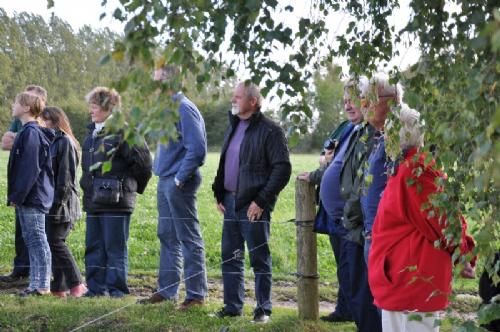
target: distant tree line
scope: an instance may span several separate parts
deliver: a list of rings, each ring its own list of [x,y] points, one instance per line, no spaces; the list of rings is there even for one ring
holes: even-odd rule
[[[103,85],[108,85],[120,75],[124,74],[126,69],[123,65],[111,64],[104,66],[99,66],[99,60],[102,55],[110,50],[115,39],[120,37],[108,29],[100,30],[93,30],[90,26],[85,26],[75,32],[68,23],[55,16],[47,22],[40,16],[23,12],[10,17],[0,7],[0,131],[6,131],[11,121],[11,106],[16,94],[23,90],[27,84],[35,84],[40,85],[47,89],[49,95],[48,104],[60,107],[67,113],[72,123],[76,136],[81,139],[85,133],[85,127],[88,121],[87,110],[84,97],[94,86]]]
[[[52,16],[48,22],[38,15],[22,12],[10,17],[0,7],[0,132],[6,132],[12,120],[11,107],[16,94],[29,84],[37,84],[47,89],[49,95],[48,104],[60,107],[68,114],[77,138],[83,139],[89,119],[84,97],[94,86],[112,86],[113,82],[129,70],[126,64],[111,61],[101,66],[100,59],[109,52],[120,35],[106,28],[97,30],[86,25],[76,31],[66,22],[56,16]],[[293,151],[302,152],[319,152],[325,138],[342,118],[342,87],[338,77],[338,68],[332,67],[321,74],[317,73],[314,79],[315,91],[311,94],[310,103],[318,116],[310,124],[310,133],[303,136]],[[206,125],[209,147],[213,150],[220,148],[227,122],[234,79],[221,87],[209,81],[204,83],[204,88],[195,95],[189,96],[198,106],[204,117]],[[123,97],[123,111],[127,111],[130,106],[126,93]],[[185,84],[194,86],[196,84],[189,79]],[[193,92],[197,89],[187,89]]]

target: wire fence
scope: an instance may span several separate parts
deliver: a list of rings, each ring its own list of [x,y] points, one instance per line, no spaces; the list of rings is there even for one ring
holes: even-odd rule
[[[238,249],[233,252],[231,258],[222,261],[207,267],[203,270],[180,279],[180,280],[158,289],[150,295],[158,294],[167,289],[174,287],[178,287],[180,283],[195,278],[201,274],[205,274],[209,271],[213,271],[218,270],[221,276],[229,274],[234,275],[241,275],[245,272],[224,272],[220,270],[220,266],[234,260],[243,260],[245,256],[245,252]],[[266,219],[251,221],[247,219],[226,218],[222,218],[222,223],[239,223],[260,224],[264,223],[276,225],[291,225],[295,224],[298,227],[311,227],[311,224],[293,219],[283,220],[276,220],[272,221]],[[77,331],[85,328],[136,304],[130,303],[100,316],[85,323],[71,330],[72,331]],[[125,269],[120,267],[116,267],[92,265],[87,265],[86,268],[102,269],[109,270],[117,270],[124,271]],[[181,221],[193,220],[193,218],[158,217],[154,220],[158,222],[165,219]],[[266,241],[256,246],[248,249],[248,254],[270,243]],[[155,273],[166,272],[173,272],[178,273],[180,270],[164,269],[155,269]],[[252,271],[253,276],[262,275],[272,275],[272,272],[258,272]],[[123,215],[106,215],[106,218],[123,218]],[[58,265],[52,269],[63,269],[72,266]],[[286,273],[291,276],[299,277],[296,272],[291,271]],[[266,303],[257,305],[256,310],[261,309]],[[93,217],[93,215],[88,214],[87,217]],[[52,217],[57,217],[57,215],[52,215]],[[28,266],[18,266],[21,267],[30,267]]]

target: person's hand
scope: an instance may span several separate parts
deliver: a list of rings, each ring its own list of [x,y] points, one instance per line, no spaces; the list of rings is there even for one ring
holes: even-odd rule
[[[324,155],[320,155],[319,160],[319,161],[320,166],[324,166],[328,163],[327,162]]]
[[[333,158],[334,152],[334,150],[332,149],[330,150],[325,150],[325,155],[324,155],[326,163],[330,164]]]
[[[15,139],[16,135],[14,132],[8,131],[2,136],[1,142],[1,146],[3,150],[11,150]]]
[[[475,268],[471,266],[470,262],[466,262],[460,274],[462,278],[470,279],[474,279],[475,277]]]
[[[301,173],[297,176],[298,181],[299,180],[306,181],[306,182],[310,182],[310,173],[308,172],[303,172]]]
[[[261,218],[263,211],[263,209],[258,206],[254,201],[252,201],[247,211],[247,216],[249,220],[249,221],[253,222],[258,220]]]
[[[225,208],[222,202],[221,203],[217,203],[216,205],[218,210],[221,214],[224,214],[225,212]]]

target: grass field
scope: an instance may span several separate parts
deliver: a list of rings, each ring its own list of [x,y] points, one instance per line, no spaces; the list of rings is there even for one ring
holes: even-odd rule
[[[285,277],[296,270],[295,224],[285,222],[293,218],[295,213],[294,188],[296,175],[299,171],[315,169],[317,162],[317,157],[313,155],[292,155],[293,174],[289,183],[280,196],[272,217],[271,236],[270,242],[273,258],[273,269],[277,276]],[[137,206],[132,216],[129,245],[129,266],[131,271],[155,272],[158,267],[159,253],[159,242],[156,235],[157,220],[156,197],[156,191],[157,177],[153,177],[150,182],[144,195],[139,195]],[[216,209],[211,188],[211,184],[215,175],[218,161],[218,153],[209,153],[206,163],[201,169],[203,178],[202,184],[198,195],[198,208],[203,237],[206,245],[207,265],[210,274],[218,275],[220,268],[220,243],[222,231],[222,217]],[[14,225],[14,210],[5,206],[0,208],[0,246],[2,253],[0,257],[0,271],[10,270],[14,253],[14,239],[13,235]],[[334,277],[335,267],[327,236],[318,236],[319,271],[322,276]],[[68,242],[79,264],[83,267],[85,222],[81,220],[76,224],[75,228],[68,238]],[[6,197],[6,168],[8,157],[7,152],[0,152],[0,197]]]
[[[203,180],[198,197],[199,216],[206,248],[207,266],[210,283],[210,298],[208,306],[185,313],[177,312],[171,304],[148,306],[134,305],[136,298],[132,296],[121,299],[57,299],[52,297],[23,299],[13,295],[16,290],[0,287],[0,331],[66,331],[71,330],[104,315],[110,315],[91,324],[82,330],[89,331],[249,331],[355,331],[354,324],[333,324],[318,322],[306,322],[298,320],[295,305],[295,278],[292,274],[296,271],[295,225],[286,221],[293,218],[295,213],[294,187],[296,175],[302,170],[313,170],[317,164],[317,155],[292,155],[293,173],[289,184],[281,194],[273,215],[270,244],[273,258],[273,278],[277,281],[273,287],[273,300],[276,304],[273,313],[272,322],[264,328],[250,324],[252,305],[245,306],[245,316],[241,318],[221,320],[209,317],[222,303],[222,294],[220,278],[220,243],[223,219],[216,209],[210,186],[216,171],[219,154],[211,152],[202,168]],[[157,179],[153,177],[144,195],[140,196],[131,223],[129,246],[129,283],[136,296],[148,295],[154,287],[158,262],[159,244],[156,234],[157,217],[155,192]],[[320,299],[326,303],[335,302],[335,264],[327,236],[318,235],[318,256],[320,279]],[[5,206],[0,206],[0,273],[10,272],[14,253],[14,210]],[[462,296],[455,299],[452,312],[468,319],[477,307],[476,280],[460,280],[455,283],[455,288]],[[79,264],[83,268],[85,222],[79,221],[67,240]],[[0,197],[6,197],[6,169],[8,154],[0,151]],[[247,288],[249,301],[253,296],[252,274],[247,267]],[[458,321],[448,318],[443,322],[442,331],[450,331]]]

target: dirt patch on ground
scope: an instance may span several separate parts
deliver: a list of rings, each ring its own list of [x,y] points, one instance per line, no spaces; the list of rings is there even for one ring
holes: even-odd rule
[[[451,315],[466,320],[475,320],[477,309],[481,301],[477,293],[467,292],[456,294],[451,306]],[[283,280],[274,280],[273,285],[272,294],[273,306],[278,307],[297,308],[296,287],[296,282]],[[146,298],[156,291],[156,276],[141,274],[131,274],[129,277],[129,288],[132,296],[139,298]],[[334,310],[336,303],[337,284],[333,283],[320,283],[320,311],[325,312],[330,312]],[[222,305],[223,292],[222,279],[210,278],[208,282],[209,299],[214,302],[219,301]],[[28,286],[28,279],[10,283],[0,282],[0,294],[16,294],[20,292]],[[253,280],[247,279],[245,282],[245,290],[246,304],[250,306],[255,306],[255,297]],[[182,300],[184,293],[184,285],[182,282],[179,293]]]

